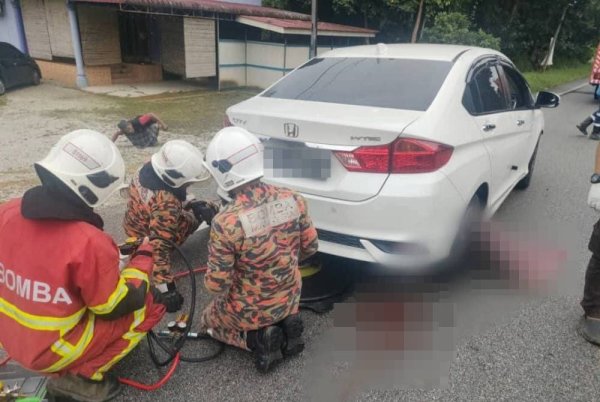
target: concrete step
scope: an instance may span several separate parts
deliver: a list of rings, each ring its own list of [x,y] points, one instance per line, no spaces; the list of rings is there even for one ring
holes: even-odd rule
[[[111,73],[111,77],[114,78],[124,78],[131,77],[135,75],[134,72],[130,71],[128,72],[123,72],[115,73]]]
[[[142,82],[136,76],[132,75],[131,76],[121,77],[112,77],[111,80],[113,84],[128,84]]]
[[[125,73],[131,71],[131,67],[129,65],[123,64],[119,64],[117,65],[112,65],[111,68],[111,73],[114,74],[121,73]]]

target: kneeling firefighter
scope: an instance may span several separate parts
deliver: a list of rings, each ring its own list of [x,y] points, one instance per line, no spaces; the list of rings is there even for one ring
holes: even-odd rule
[[[34,165],[42,185],[28,190],[22,198],[9,201],[0,207],[0,342],[11,357],[27,369],[53,376],[47,384],[49,396],[85,401],[105,401],[117,396],[120,386],[116,379],[106,374],[109,369],[131,351],[149,330],[164,316],[165,306],[155,303],[149,284],[149,276],[152,271],[152,249],[146,240],[123,270],[119,271],[119,251],[111,238],[103,232],[103,220],[93,210],[124,185],[125,168],[123,160],[116,146],[102,134],[89,130],[77,130],[61,138],[44,159]]]
[[[201,330],[218,340],[254,353],[258,371],[265,372],[284,357],[289,357],[301,352],[305,346],[302,339],[303,325],[298,313],[301,290],[301,277],[299,262],[314,254],[318,247],[317,233],[308,215],[305,200],[296,192],[260,182],[263,175],[263,146],[257,138],[242,128],[230,127],[218,132],[207,148],[205,165],[218,184],[221,193],[226,192],[231,200],[212,220],[209,244],[208,269],[204,279],[206,289],[217,295],[201,314]]]
[[[204,220],[208,225],[219,208],[218,204],[204,201],[186,201],[188,195],[187,190],[191,184],[208,179],[210,177],[203,165],[203,155],[201,151],[188,142],[181,140],[173,140],[164,144],[137,173],[130,184],[128,208],[123,223],[125,232],[128,236],[140,238],[150,237],[154,250],[153,284],[162,292],[161,300],[166,305],[168,313],[179,311],[183,303],[183,296],[177,291],[171,272],[171,255],[173,251],[173,244],[181,245],[199,226]]]

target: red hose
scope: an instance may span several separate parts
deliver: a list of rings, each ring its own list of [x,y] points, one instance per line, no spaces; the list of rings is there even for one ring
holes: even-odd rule
[[[157,382],[153,384],[145,384],[134,381],[129,379],[123,378],[119,378],[119,382],[137,389],[147,391],[154,391],[160,388],[168,382],[174,373],[180,361],[180,355],[181,354],[177,353],[168,371],[162,379]]]
[[[11,360],[10,356],[5,357],[3,360],[0,361],[0,367],[4,366],[5,365]]]
[[[183,271],[185,272],[181,272],[174,275],[174,279],[179,279],[186,276],[190,275],[190,272],[188,271]],[[203,266],[196,268],[191,272],[196,273],[201,273],[206,272],[207,268],[206,266]]]

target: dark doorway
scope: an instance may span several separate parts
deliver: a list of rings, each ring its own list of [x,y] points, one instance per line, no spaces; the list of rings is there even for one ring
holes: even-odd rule
[[[151,47],[151,30],[152,26],[148,15],[140,14],[121,13],[119,16],[119,24],[122,60],[126,63],[152,63]]]

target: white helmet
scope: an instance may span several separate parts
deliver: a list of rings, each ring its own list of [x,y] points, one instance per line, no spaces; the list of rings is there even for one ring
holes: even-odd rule
[[[237,127],[227,127],[218,132],[209,144],[206,152],[205,165],[212,175],[221,189],[226,192],[234,189],[244,184],[264,176],[263,159],[263,155],[264,151],[263,146],[259,139],[244,129]]]
[[[114,193],[125,186],[125,165],[122,157],[118,149],[112,141],[98,132],[87,129],[81,129],[72,132],[62,137],[43,160],[35,164],[36,170],[42,181],[44,174],[40,167],[49,172],[67,186],[89,206],[94,207],[101,205]]]
[[[200,150],[188,142],[181,140],[173,140],[165,143],[158,152],[152,155],[151,162],[153,169],[160,179],[172,188],[179,188],[185,184],[195,182],[203,181],[210,177],[203,165],[203,155]]]

